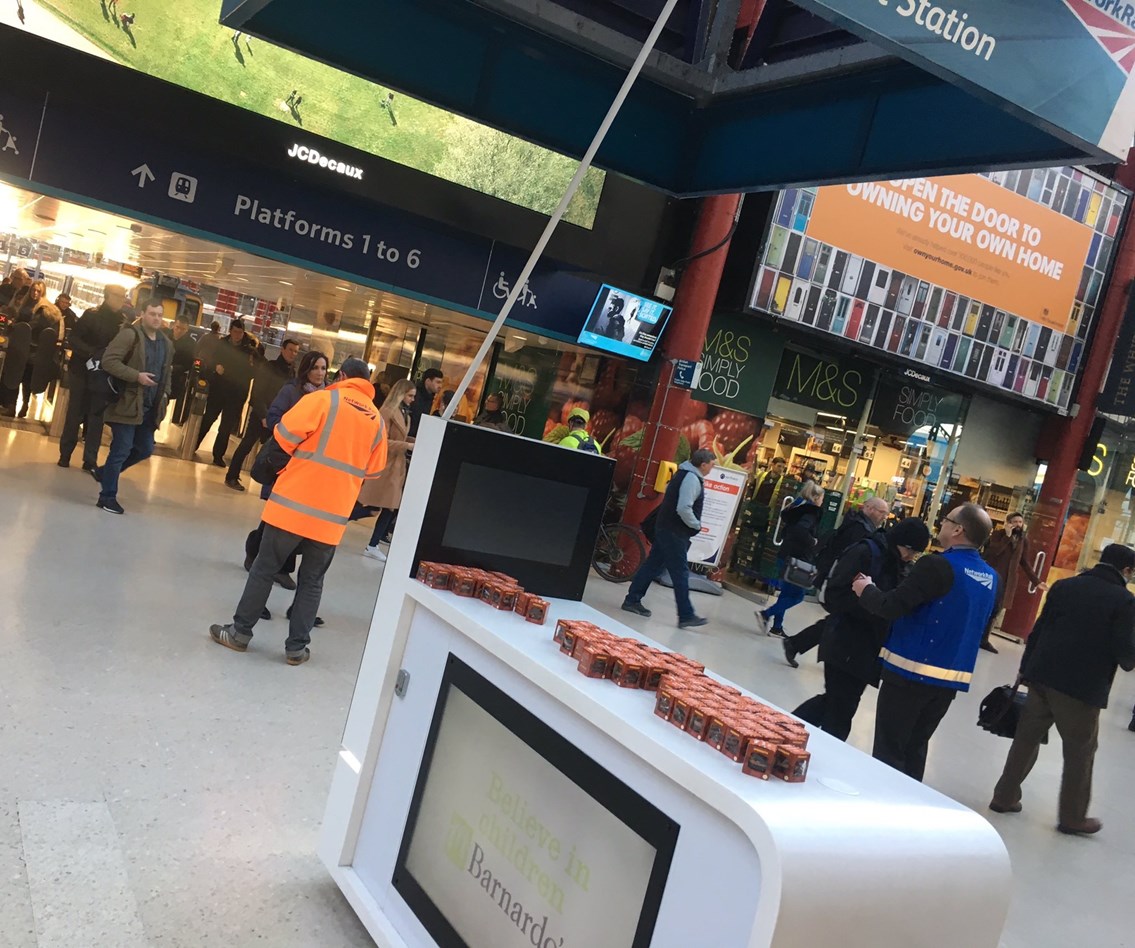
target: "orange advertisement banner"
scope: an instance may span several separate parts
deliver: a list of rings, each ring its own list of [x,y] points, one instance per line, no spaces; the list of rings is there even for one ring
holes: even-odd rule
[[[1092,229],[979,176],[968,175],[819,187],[806,233],[809,237],[1059,331],[1066,331],[1092,238]]]

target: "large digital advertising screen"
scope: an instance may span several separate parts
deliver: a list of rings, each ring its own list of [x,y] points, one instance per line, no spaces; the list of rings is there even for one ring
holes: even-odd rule
[[[458,658],[449,655],[393,878],[393,884],[440,948],[594,948],[601,945],[646,948],[650,944],[679,829],[675,823]]]
[[[1081,169],[1052,168],[973,175],[863,183],[783,191],[778,197],[749,302],[753,309],[878,350],[1066,411],[1109,270],[1128,195]]]
[[[584,327],[578,338],[578,343],[624,356],[645,361],[649,359],[655,348],[672,310],[668,305],[604,284],[597,295]]]

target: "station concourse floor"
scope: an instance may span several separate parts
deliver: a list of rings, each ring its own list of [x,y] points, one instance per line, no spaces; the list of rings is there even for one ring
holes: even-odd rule
[[[115,518],[96,509],[97,486],[79,467],[56,468],[57,444],[40,435],[0,427],[0,495],[3,499],[3,592],[0,609],[0,948],[140,948],[144,946],[369,946],[369,937],[314,855],[327,788],[383,566],[360,555],[373,521],[352,525],[329,573],[310,663],[293,669],[282,661],[288,593],[277,587],[272,594],[273,621],[260,623],[250,652],[238,655],[209,641],[208,624],[228,620],[243,584],[243,538],[259,517],[257,494],[228,491],[220,468],[157,457],[125,474],[119,496],[128,514]],[[977,705],[989,688],[1013,679],[1021,647],[1002,640],[997,657],[982,652],[973,691],[958,698],[932,743],[926,782],[990,818],[1004,838],[1013,861],[1015,890],[1003,948],[1121,948],[1135,945],[1127,885],[1135,849],[1130,789],[1135,785],[1135,735],[1127,731],[1135,678],[1121,675],[1102,719],[1092,812],[1105,822],[1101,835],[1083,840],[1054,832],[1061,755],[1055,734],[1025,788],[1024,813],[999,817],[984,810],[1009,744],[975,728]],[[789,710],[822,687],[822,667],[805,658],[797,671],[784,664],[779,640],[755,635],[751,604],[740,597],[695,595],[695,603],[712,621],[703,633],[676,629],[671,591],[656,586],[646,598],[656,615],[648,621],[617,611],[625,588],[591,578],[586,601]],[[875,692],[868,692],[850,741],[870,750]],[[804,604],[787,615],[790,632],[810,623],[819,608]]]

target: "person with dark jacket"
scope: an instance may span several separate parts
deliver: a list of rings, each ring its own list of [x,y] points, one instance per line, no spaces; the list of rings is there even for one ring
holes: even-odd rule
[[[55,367],[56,343],[62,331],[62,316],[56,306],[42,299],[37,305],[29,322],[31,334],[31,345],[21,385],[22,397],[18,417],[23,418],[27,416],[32,395],[43,393],[56,376]]]
[[[262,360],[257,368],[253,383],[249,415],[244,436],[234,454],[225,479],[226,486],[237,491],[246,490],[239,476],[241,468],[253,447],[265,443],[272,429],[268,427],[267,418],[269,408],[282,388],[293,376],[296,361],[299,351],[299,342],[293,339],[286,339],[282,344],[279,356],[270,362]]]
[[[883,668],[877,705],[873,757],[919,781],[923,778],[930,739],[958,693],[969,690],[984,629],[993,607],[999,578],[978,553],[993,527],[985,509],[969,502],[954,509],[941,523],[937,539],[944,553],[921,557],[905,580],[891,592],[877,588],[871,576],[858,575],[851,586],[866,611],[892,623],[881,654]]]
[[[208,399],[197,442],[197,450],[215,422],[220,420],[212,451],[214,466],[228,467],[224,457],[231,434],[239,428],[241,414],[248,395],[253,372],[252,355],[256,343],[246,332],[242,318],[235,318],[230,324],[229,334],[217,342],[213,352],[214,360],[211,371],[207,376],[209,381]]]
[[[439,369],[431,368],[424,371],[416,388],[416,397],[411,409],[411,416],[409,432],[409,437],[416,437],[417,432],[421,417],[431,415],[434,402],[444,382],[444,375]]]
[[[124,287],[112,284],[105,287],[103,301],[98,307],[86,310],[76,325],[71,337],[72,354],[68,364],[69,403],[60,442],[60,456],[58,467],[69,467],[71,456],[78,442],[78,432],[81,424],[84,430],[83,470],[94,475],[104,427],[103,418],[104,405],[101,399],[89,391],[88,386],[91,371],[98,367],[103,352],[122,326],[127,293]]]
[[[679,627],[684,629],[704,626],[708,620],[696,615],[689,596],[687,556],[692,540],[701,531],[701,518],[705,492],[703,483],[715,464],[715,456],[711,450],[698,449],[680,467],[668,484],[662,501],[656,510],[654,536],[649,554],[633,578],[621,609],[648,618],[653,614],[641,603],[651,584],[664,570],[669,573],[677,607]]]
[[[510,431],[503,406],[504,400],[502,395],[498,393],[492,393],[485,398],[484,409],[474,422],[475,425],[505,432]]]
[[[816,559],[817,572],[815,582],[819,590],[828,579],[834,565],[844,552],[881,529],[889,514],[888,502],[879,497],[871,497],[865,501],[859,509],[851,512],[822,546]],[[791,667],[798,667],[797,657],[820,644],[827,621],[825,617],[794,636],[785,636],[782,643],[786,660]]]
[[[1055,583],[1028,639],[1020,667],[1020,680],[1028,685],[1028,695],[1000,778],[993,793],[990,809],[1000,813],[1020,812],[1022,784],[1036,762],[1040,746],[1054,723],[1062,740],[1063,762],[1057,830],[1064,834],[1091,835],[1102,829],[1101,820],[1087,816],[1101,709],[1106,708],[1117,669],[1135,670],[1135,598],[1126,586],[1135,576],[1135,549],[1112,543],[1102,551],[1100,564],[1078,575]]]
[[[63,323],[63,334],[61,338],[69,345],[70,335],[74,329],[78,321],[78,317],[70,305],[72,301],[70,295],[66,293],[59,293],[55,302],[55,306],[59,309]]]
[[[269,407],[266,416],[267,429],[273,432],[283,416],[306,395],[325,388],[328,360],[322,352],[312,350],[306,353],[300,360],[296,376],[283,385]],[[257,528],[249,533],[246,539],[244,567],[247,572],[258,555],[263,534],[264,524],[262,520]],[[294,590],[297,586],[291,575],[296,569],[296,556],[291,556],[285,562],[284,566],[274,579],[277,584],[288,590]],[[261,500],[267,500],[271,493],[273,482],[262,484],[260,495]],[[322,620],[318,620],[316,624],[322,624]]]
[[[175,425],[182,426],[188,418],[191,396],[188,390],[189,379],[196,357],[197,345],[190,332],[190,320],[186,314],[178,314],[169,330],[169,337],[173,344],[173,356],[171,390],[171,400],[173,404],[172,420]]]
[[[141,315],[135,324],[122,329],[106,348],[103,358],[103,368],[112,377],[120,391],[118,399],[107,406],[104,417],[112,430],[112,442],[105,464],[95,473],[101,487],[97,507],[105,512],[121,515],[125,512],[117,499],[120,474],[125,470],[149,458],[153,453],[156,431],[164,414],[169,396],[173,345],[162,331],[164,309],[160,298],[142,305]]]
[[[824,494],[823,489],[813,481],[804,485],[798,502],[785,509],[780,516],[784,526],[783,539],[778,555],[778,574],[783,576],[789,560],[794,558],[809,562],[816,546]],[[784,581],[779,595],[773,605],[755,613],[760,631],[770,635],[785,636],[783,622],[785,613],[804,599],[805,588]]]
[[[890,628],[890,622],[866,611],[852,591],[852,583],[859,574],[872,576],[877,587],[884,591],[893,590],[899,585],[910,563],[929,546],[930,531],[923,521],[908,517],[886,534],[872,532],[845,551],[832,571],[826,590],[825,603],[830,611],[820,645],[820,659],[824,662],[825,692],[807,700],[794,711],[797,716],[842,740],[846,740],[866,686],[878,687],[881,671],[879,654]]]
[[[15,323],[7,329],[7,348],[0,378],[0,415],[15,416],[19,391],[30,356],[32,341],[30,323]]]

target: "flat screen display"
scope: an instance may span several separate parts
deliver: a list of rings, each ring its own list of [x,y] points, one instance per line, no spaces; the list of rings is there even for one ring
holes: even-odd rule
[[[392,882],[440,948],[595,948],[646,948],[650,943],[679,831],[678,825],[466,664],[449,655]]]
[[[469,462],[461,464],[442,541],[445,546],[465,549],[471,552],[510,556],[520,549],[529,549],[528,555],[549,565],[566,566],[571,563],[577,536],[589,495],[586,487],[565,483],[552,482],[517,471],[504,471]],[[508,515],[483,500],[492,494],[508,499]],[[540,544],[531,545],[532,524],[540,523]]]
[[[422,523],[412,571],[424,560],[502,572],[517,579],[526,590],[543,597],[581,600],[589,573],[591,559],[611,488],[614,466],[613,459],[475,426],[454,423],[447,425]]]
[[[1112,262],[1128,195],[1085,171],[1073,168],[1038,169],[785,190],[777,199],[766,245],[752,285],[750,308],[947,374],[1064,411],[1069,407]]]
[[[672,311],[671,306],[604,284],[601,288],[578,340],[580,344],[604,350],[618,355],[647,361],[653,352]]]

